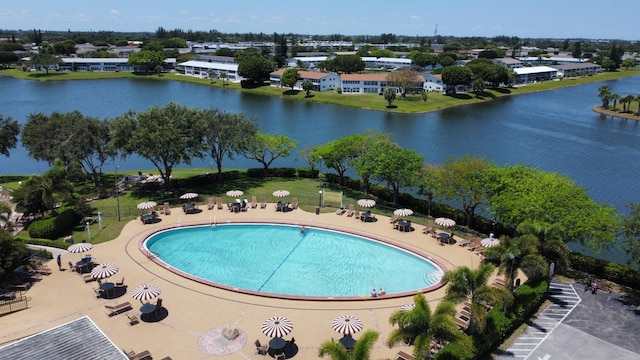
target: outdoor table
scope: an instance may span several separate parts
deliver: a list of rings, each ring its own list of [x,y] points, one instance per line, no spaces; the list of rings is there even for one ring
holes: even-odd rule
[[[363,212],[365,213],[361,213],[360,221],[366,222],[373,218],[371,212]]]
[[[444,242],[447,241],[447,243],[450,236],[448,233],[438,233],[438,239],[440,242]]]
[[[90,269],[89,268],[90,261],[84,259],[77,262],[76,265],[77,272],[82,273],[86,272]]]
[[[355,345],[356,341],[353,337],[344,335],[345,336],[340,339],[339,342],[344,348],[349,349],[353,349],[353,348]]]
[[[287,205],[286,203],[282,202],[278,202],[277,205],[276,211],[280,211],[284,212]]]
[[[409,224],[407,221],[401,220],[397,222],[397,227],[399,231],[405,232],[409,230]]]
[[[152,313],[156,314],[155,313],[156,308],[157,308],[155,304],[149,303],[145,303],[140,309],[142,316],[146,316]]]
[[[105,295],[109,296],[110,292],[113,296],[115,289],[115,284],[111,282],[107,282],[100,284],[100,290],[102,290],[105,294]]]
[[[240,209],[242,204],[238,202],[235,202],[231,204],[231,210],[234,212],[240,212]]]
[[[287,341],[282,338],[278,337],[279,338],[274,338],[270,340],[269,345],[270,348],[274,350],[278,350],[282,349],[286,346],[287,342]]]

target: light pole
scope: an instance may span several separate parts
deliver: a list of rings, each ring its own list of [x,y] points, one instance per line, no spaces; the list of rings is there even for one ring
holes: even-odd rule
[[[515,256],[511,251],[508,255],[508,257],[511,263],[510,266],[510,271],[508,289],[511,293],[513,290],[513,272]],[[505,301],[504,305],[503,314],[505,314],[506,316],[507,310],[507,302]]]
[[[319,156],[318,169],[319,188],[319,207],[322,207],[322,196],[323,192],[321,176],[321,168],[322,156]]]
[[[117,220],[120,221],[121,219],[119,204],[119,198],[118,179],[117,172],[119,167],[117,165],[115,168],[115,179],[114,183],[116,195],[117,211]]]

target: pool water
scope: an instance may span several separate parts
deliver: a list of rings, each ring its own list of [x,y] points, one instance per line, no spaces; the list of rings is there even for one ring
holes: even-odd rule
[[[307,228],[303,234],[298,226],[263,224],[227,224],[214,226],[200,226],[166,230],[153,235],[146,242],[147,249],[171,266],[201,279],[228,286],[258,292],[293,296],[340,297],[368,296],[373,288],[384,288],[388,294],[413,291],[429,287],[439,282],[443,274],[443,270],[427,259],[410,252],[379,242],[344,233],[316,228]]]

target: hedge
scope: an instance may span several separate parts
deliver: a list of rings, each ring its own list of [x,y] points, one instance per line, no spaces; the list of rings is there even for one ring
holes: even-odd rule
[[[71,208],[60,211],[57,216],[51,216],[37,220],[31,223],[28,228],[29,234],[32,238],[42,238],[54,240],[67,233],[81,221],[82,217]]]
[[[629,266],[591,257],[580,253],[572,252],[570,258],[571,270],[581,273],[586,273],[596,277],[606,279],[617,284],[640,290],[640,272]]]

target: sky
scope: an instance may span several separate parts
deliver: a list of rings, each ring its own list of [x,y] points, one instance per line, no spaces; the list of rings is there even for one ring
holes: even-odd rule
[[[10,30],[26,30],[146,32],[154,32],[157,28],[208,31],[214,29],[223,33],[289,33],[315,35],[379,35],[383,33],[392,33],[397,35],[426,36],[440,35],[461,37],[470,36],[492,37],[502,35],[524,38],[589,39],[607,39],[638,40],[640,36],[636,19],[640,11],[640,0],[539,0],[533,1],[511,0],[406,0],[396,1],[368,0],[325,0],[303,1],[263,0],[151,0],[119,0],[103,1],[69,0],[51,2],[51,0],[9,1],[0,7],[0,28]]]

